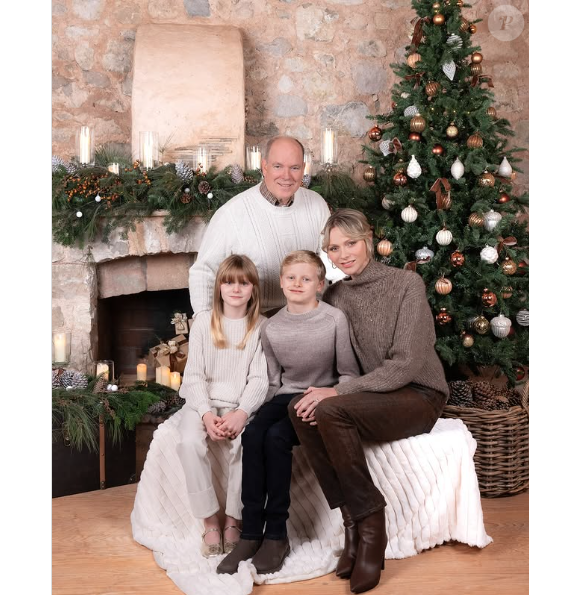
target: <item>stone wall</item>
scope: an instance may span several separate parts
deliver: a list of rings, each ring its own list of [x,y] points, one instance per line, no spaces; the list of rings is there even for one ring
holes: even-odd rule
[[[361,157],[361,146],[372,123],[365,116],[386,112],[391,101],[390,90],[396,80],[388,64],[403,60],[411,29],[410,21],[415,15],[410,0],[326,0],[311,2],[290,0],[53,0],[53,153],[67,159],[74,154],[75,133],[79,125],[89,123],[96,127],[97,142],[115,142],[131,146],[131,102],[133,46],[137,27],[149,23],[199,23],[232,25],[241,29],[244,45],[246,108],[246,142],[259,142],[275,134],[289,134],[298,137],[318,158],[320,127],[331,120],[341,127],[339,155],[341,162],[353,164]],[[472,7],[463,10],[469,20],[481,19],[473,42],[481,46],[487,73],[492,74],[498,114],[509,119],[516,133],[513,145],[528,147],[528,0],[471,0]],[[526,20],[523,32],[511,41],[500,41],[489,32],[488,17],[494,8],[506,4],[516,7]],[[524,174],[517,179],[521,189],[527,188],[527,153],[522,153]],[[202,89],[210,101],[219,101],[220,89]],[[358,165],[355,174],[360,177],[362,166]]]

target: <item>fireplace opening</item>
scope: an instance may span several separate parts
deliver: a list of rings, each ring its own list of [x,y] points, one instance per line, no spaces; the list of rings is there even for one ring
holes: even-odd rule
[[[189,320],[192,316],[192,311],[188,289],[150,291],[99,299],[97,308],[98,332],[98,359],[112,359],[115,367],[115,376],[122,381],[134,381],[136,377],[136,365],[147,357],[150,348],[160,343],[171,339],[176,336],[175,327],[171,322],[175,312],[186,313]],[[155,379],[155,370],[148,369],[148,378]]]

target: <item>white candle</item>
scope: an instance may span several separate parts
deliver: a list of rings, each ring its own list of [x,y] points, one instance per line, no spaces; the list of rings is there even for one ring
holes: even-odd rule
[[[304,157],[304,162],[305,166],[304,171],[304,175],[310,175],[311,173],[312,161],[312,156],[309,152],[305,152]]]
[[[170,386],[170,368],[167,366],[162,366],[160,367],[161,371],[161,384],[165,385],[166,386]]]
[[[81,126],[80,135],[79,142],[80,140],[79,149],[79,162],[82,164],[86,164],[90,163],[91,147],[91,132],[89,126]]]
[[[54,344],[54,356],[55,362],[66,362],[66,333],[56,333],[53,338]]]
[[[143,363],[141,363],[137,365],[137,381],[146,381],[147,377],[147,365]]]
[[[108,364],[103,363],[99,362],[98,364],[97,362],[96,375],[98,376],[102,374],[103,374],[103,378],[108,381],[109,379],[109,368]]]
[[[108,167],[108,171],[113,173],[117,175],[119,175],[119,163],[110,163]]]
[[[156,367],[156,383],[161,384],[162,384],[161,367]]]
[[[152,139],[148,136],[144,139],[143,154],[143,166],[148,169],[153,168],[153,152]]]
[[[179,372],[173,372],[171,373],[170,384],[171,388],[175,390],[178,390],[181,384],[181,377]]]
[[[261,167],[261,151],[259,150],[252,150],[250,155],[250,159],[251,169],[254,170],[259,170]]]
[[[200,172],[208,173],[209,165],[209,157],[208,150],[204,147],[199,147],[196,152],[196,161],[194,169],[199,168]]]
[[[334,130],[327,128],[324,132],[324,144],[323,159],[323,163],[332,164],[334,160]]]

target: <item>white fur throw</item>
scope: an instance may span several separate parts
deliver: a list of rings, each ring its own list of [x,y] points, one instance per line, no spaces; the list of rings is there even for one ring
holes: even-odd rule
[[[334,571],[343,545],[344,534],[340,511],[330,509],[300,447],[294,449],[290,515],[288,526],[291,551],[280,572],[259,576],[250,561],[242,562],[235,575],[217,574],[214,570],[223,557],[205,559],[200,552],[203,522],[191,516],[182,468],[176,454],[177,426],[182,412],[177,412],[155,431],[139,483],[131,519],[134,540],[152,550],[157,563],[186,595],[248,595],[255,584],[285,583],[318,577]],[[476,442],[460,419],[439,419],[430,433],[395,442],[366,445],[365,452],[373,480],[385,496],[388,539],[385,558],[405,558],[452,539],[482,548],[492,541],[485,531],[478,484],[473,461]],[[227,478],[221,444],[210,442],[210,454],[218,498],[223,507]]]

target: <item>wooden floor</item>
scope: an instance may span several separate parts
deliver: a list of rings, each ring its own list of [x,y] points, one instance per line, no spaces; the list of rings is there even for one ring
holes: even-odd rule
[[[136,491],[136,484],[53,499],[53,595],[178,595],[183,594],[156,564],[151,551],[132,540],[130,517]],[[528,593],[528,492],[507,498],[482,500],[485,527],[494,542],[482,550],[458,543],[446,544],[407,559],[386,561],[380,585],[372,591],[373,595],[470,595],[522,595]],[[304,593],[311,595],[350,595],[348,583],[331,574],[319,578],[282,585],[264,585],[253,588],[258,595],[296,595]]]

